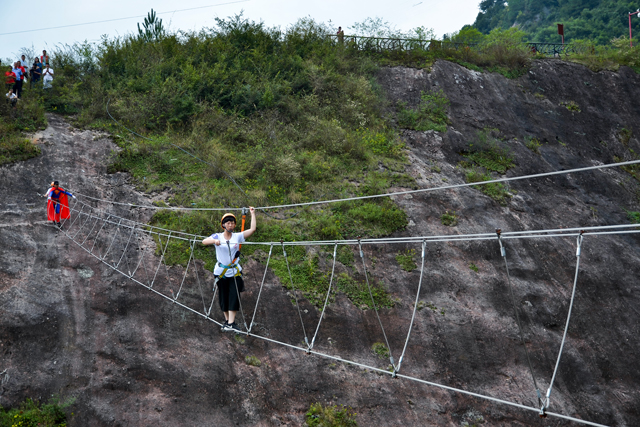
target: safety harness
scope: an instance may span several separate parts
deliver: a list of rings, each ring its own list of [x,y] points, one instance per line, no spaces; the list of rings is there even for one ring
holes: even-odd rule
[[[230,265],[225,265],[219,262],[217,263],[223,270],[221,274],[215,278],[214,287],[221,278],[225,277],[226,272],[231,268],[235,268],[239,265],[240,251],[238,251],[235,258]],[[243,232],[245,227],[246,213],[246,208],[242,208],[242,215],[241,232]],[[242,273],[239,269],[233,277],[237,277],[242,275]],[[241,249],[241,243],[238,248]]]

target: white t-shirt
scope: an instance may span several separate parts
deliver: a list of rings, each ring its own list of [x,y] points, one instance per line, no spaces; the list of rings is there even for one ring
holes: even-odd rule
[[[219,276],[225,268],[220,266],[220,264],[231,265],[239,249],[239,245],[245,241],[244,235],[241,231],[240,233],[233,233],[228,245],[223,233],[217,233],[210,236],[211,238],[220,240],[221,244],[219,246],[215,246],[217,261],[214,271],[214,275]],[[225,274],[225,277],[232,277],[243,269],[238,264],[236,267],[228,269]],[[231,252],[231,257],[229,256]]]
[[[54,69],[50,68],[47,71],[46,67],[42,69],[43,80],[45,81],[49,81],[53,80]]]

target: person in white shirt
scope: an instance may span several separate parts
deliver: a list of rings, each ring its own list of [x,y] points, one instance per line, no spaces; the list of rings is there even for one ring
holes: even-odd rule
[[[222,328],[223,331],[241,332],[235,322],[235,318],[240,306],[239,293],[245,289],[241,274],[242,269],[238,263],[240,245],[255,232],[257,227],[255,209],[250,206],[251,220],[250,229],[239,233],[232,233],[236,225],[236,217],[230,213],[224,214],[221,220],[221,225],[224,230],[224,233],[215,233],[201,242],[205,245],[215,245],[217,262],[214,271],[219,292],[219,303],[225,317],[225,321]]]
[[[8,93],[6,95],[7,100],[10,101],[12,107],[16,107],[18,99],[17,95],[13,92],[13,89],[10,89]]]
[[[52,87],[51,83],[53,79],[54,71],[52,68],[51,69],[48,62],[42,72],[43,84],[43,89],[47,89]]]

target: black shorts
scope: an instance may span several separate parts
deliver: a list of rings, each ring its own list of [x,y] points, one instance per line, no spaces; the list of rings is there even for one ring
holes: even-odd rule
[[[241,275],[234,277],[225,277],[219,280],[217,283],[219,295],[219,301],[220,307],[223,312],[232,311],[239,311],[240,306],[239,295],[237,291],[242,292],[244,291],[244,283]]]

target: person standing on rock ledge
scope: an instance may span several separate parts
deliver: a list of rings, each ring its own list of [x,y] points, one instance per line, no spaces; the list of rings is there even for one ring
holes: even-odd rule
[[[60,220],[63,219],[68,219],[70,216],[70,212],[68,206],[68,200],[67,196],[71,196],[73,199],[77,199],[74,195],[60,187],[58,181],[51,182],[51,187],[47,192],[47,219],[54,222],[58,228],[62,228]]]
[[[217,262],[213,271],[219,291],[219,303],[225,317],[225,321],[222,327],[222,331],[241,332],[234,319],[240,307],[239,293],[245,290],[241,273],[242,269],[238,262],[240,245],[256,231],[257,225],[254,207],[250,207],[251,219],[250,229],[239,233],[232,233],[236,226],[236,217],[230,213],[224,214],[221,219],[221,225],[224,230],[224,233],[215,233],[202,241],[202,245],[215,245]]]

